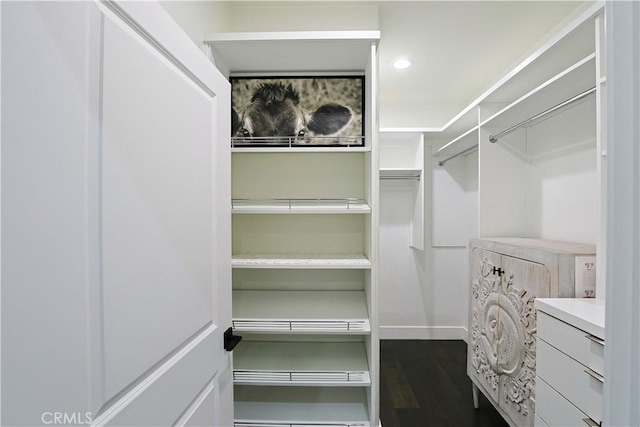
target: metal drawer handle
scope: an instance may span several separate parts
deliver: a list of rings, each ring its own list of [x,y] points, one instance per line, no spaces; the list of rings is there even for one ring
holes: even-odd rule
[[[588,368],[583,371],[588,374],[588,375],[602,383],[604,382],[604,378],[603,376]]]
[[[588,426],[591,427],[600,427],[600,425],[601,424],[597,423],[590,418],[585,418],[581,420]]]
[[[594,342],[604,346],[605,345],[605,341],[595,336],[589,334],[584,336],[586,337],[586,338]]]

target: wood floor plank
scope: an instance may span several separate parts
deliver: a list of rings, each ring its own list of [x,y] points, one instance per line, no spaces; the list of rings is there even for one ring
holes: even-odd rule
[[[419,408],[420,407],[414,394],[410,384],[403,370],[402,364],[398,361],[393,360],[389,361],[382,361],[381,366],[381,376],[384,377],[388,389],[395,409]]]
[[[480,398],[480,408],[476,410],[473,406],[471,381],[466,373],[466,356],[467,346],[464,341],[381,340],[381,354],[380,399],[380,416],[383,427],[507,427],[508,425],[486,398]]]

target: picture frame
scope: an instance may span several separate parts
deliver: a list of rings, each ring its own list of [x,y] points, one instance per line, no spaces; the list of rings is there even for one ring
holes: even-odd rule
[[[232,147],[259,147],[272,146],[279,147],[306,146],[355,147],[364,146],[365,81],[362,75],[342,75],[338,76],[289,76],[231,77],[232,128],[231,133]]]

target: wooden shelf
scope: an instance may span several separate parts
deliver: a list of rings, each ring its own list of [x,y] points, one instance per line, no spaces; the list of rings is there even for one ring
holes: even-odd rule
[[[235,384],[254,385],[334,386],[366,386],[371,384],[366,352],[363,343],[357,342],[260,342],[244,341],[234,350],[234,368],[233,375]]]
[[[330,387],[278,387],[234,386],[234,397],[235,427],[252,427],[268,425],[270,427],[310,426],[370,427],[367,399],[365,388],[353,387],[334,388]]]
[[[371,332],[365,295],[363,291],[233,291],[232,306],[233,327],[238,331],[269,333],[345,334],[367,334]]]
[[[232,268],[289,268],[312,269],[371,269],[371,262],[364,255],[356,254],[351,255],[347,254],[310,255],[306,254],[279,254],[275,255],[271,254],[238,254],[232,256]]]
[[[371,212],[370,206],[362,199],[355,198],[337,199],[270,199],[232,199],[232,213],[235,214],[367,214]]]

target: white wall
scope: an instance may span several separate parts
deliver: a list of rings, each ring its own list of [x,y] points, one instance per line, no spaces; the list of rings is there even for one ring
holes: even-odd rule
[[[88,144],[96,118],[86,113],[92,99],[94,85],[88,54],[94,47],[89,19],[93,10],[89,2],[35,3],[2,3],[2,233],[2,418],[1,425],[42,425],[46,410],[81,414],[82,420],[96,408],[92,408],[91,370],[90,339],[87,331],[92,319],[86,305],[93,298],[92,241],[93,235],[87,211],[93,199],[89,193],[93,183],[86,165],[95,152]]]
[[[232,2],[230,9],[229,27],[231,31],[292,31],[335,30],[378,30],[378,6],[369,4],[358,4],[342,2],[302,2],[298,3],[277,1],[271,2],[242,2]]]
[[[422,177],[425,190],[425,241],[424,250],[410,249],[413,192],[416,181],[380,181],[380,326],[382,339],[466,339],[467,331],[468,291],[468,254],[467,247],[469,239],[477,234],[477,197],[478,193],[477,166],[478,159],[476,154],[458,158],[447,163],[447,169],[437,166],[431,154],[431,144],[428,140],[425,149],[425,166]],[[454,177],[448,174],[455,170]]]
[[[607,265],[605,354],[604,413],[603,424],[607,426],[621,426],[640,425],[640,304],[640,272],[638,268],[640,261],[640,130],[638,124],[640,113],[640,40],[638,33],[640,22],[640,5],[636,2],[607,2],[606,9],[607,41],[607,159]]]
[[[424,333],[429,315],[427,308],[430,300],[430,286],[424,286],[431,281],[427,279],[425,252],[411,247],[411,226],[414,197],[414,186],[418,184],[412,180],[381,180],[380,191],[380,229],[379,233],[380,249],[380,317],[381,339],[404,338],[417,338],[416,334]]]
[[[177,1],[159,1],[160,5],[167,11],[201,50],[205,51],[203,41],[203,37],[206,33],[215,32],[222,32],[229,31],[229,3],[216,1]]]

